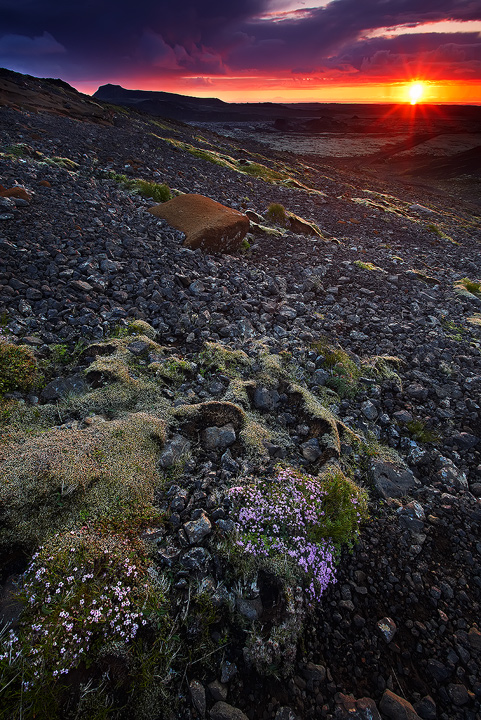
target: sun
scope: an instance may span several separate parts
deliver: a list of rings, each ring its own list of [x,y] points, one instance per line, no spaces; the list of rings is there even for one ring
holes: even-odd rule
[[[414,105],[421,101],[425,91],[425,86],[423,82],[418,81],[414,82],[411,82],[408,87],[408,94],[411,105]]]

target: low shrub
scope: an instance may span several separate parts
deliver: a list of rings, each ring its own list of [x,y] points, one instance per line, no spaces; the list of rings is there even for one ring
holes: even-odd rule
[[[322,337],[311,345],[323,358],[323,366],[330,371],[331,376],[326,383],[327,387],[331,388],[341,397],[354,397],[358,391],[360,378],[366,375],[372,377],[373,382],[383,379],[400,380],[392,367],[398,365],[400,361],[398,357],[388,356],[376,356],[360,358],[350,354],[338,345],[333,345],[326,337]]]
[[[481,281],[477,281],[471,280],[466,277],[460,281],[467,291],[475,295],[481,295]]]
[[[406,423],[406,428],[410,435],[412,437],[419,442],[425,443],[432,442],[439,442],[440,438],[440,435],[427,426],[426,422],[420,419],[415,419]]]
[[[165,202],[171,199],[171,192],[169,186],[163,183],[161,184],[138,179],[136,182],[136,188],[139,195],[146,198],[150,198],[159,203]]]
[[[165,202],[171,199],[171,192],[169,186],[163,183],[161,184],[137,178],[129,178],[124,174],[119,174],[113,171],[108,174],[109,179],[113,180],[121,185],[124,189],[132,191],[146,198],[151,198],[155,201],[160,203]]]

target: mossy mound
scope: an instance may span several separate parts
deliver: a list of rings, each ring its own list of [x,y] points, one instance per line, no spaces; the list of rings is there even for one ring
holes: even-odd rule
[[[0,485],[0,503],[2,522],[0,541],[3,546],[13,545],[31,547],[57,531],[74,527],[86,520],[90,521],[115,515],[127,507],[151,509],[154,490],[159,481],[156,469],[156,460],[165,439],[165,423],[158,418],[144,413],[137,413],[112,422],[99,422],[84,429],[68,429],[56,428],[35,437],[16,437],[13,442],[5,441],[0,447],[1,480]]]

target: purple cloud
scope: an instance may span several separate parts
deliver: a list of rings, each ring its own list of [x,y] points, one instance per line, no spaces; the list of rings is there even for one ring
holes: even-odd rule
[[[421,55],[439,70],[444,62],[450,73],[481,78],[479,66],[480,37],[473,33],[405,35],[364,39],[373,30],[402,25],[414,25],[445,20],[481,20],[481,0],[355,0],[333,0],[324,6],[276,17],[269,14],[274,7],[273,0],[192,0],[178,4],[168,0],[85,0],[60,3],[56,0],[0,0],[2,23],[0,33],[0,63],[39,75],[53,58],[61,76],[72,81],[98,77],[151,78],[166,76],[188,76],[275,73],[310,74],[328,70],[369,76],[384,75],[400,64],[415,62]]]

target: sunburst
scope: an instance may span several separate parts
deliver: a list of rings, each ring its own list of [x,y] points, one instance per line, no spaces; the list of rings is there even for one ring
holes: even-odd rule
[[[415,105],[421,101],[425,93],[425,84],[419,81],[415,81],[410,83],[408,87],[408,94],[411,105]]]

